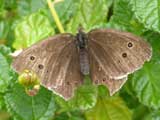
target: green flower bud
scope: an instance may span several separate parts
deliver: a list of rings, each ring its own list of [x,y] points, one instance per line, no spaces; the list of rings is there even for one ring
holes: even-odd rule
[[[24,70],[24,72],[22,72],[19,76],[18,80],[20,84],[26,87],[37,85],[41,84],[40,83],[38,76],[37,77],[36,73],[32,72],[34,71]]]
[[[25,70],[24,69],[24,73],[23,71],[19,76],[18,80],[20,84],[24,86],[25,88],[26,93],[30,96],[34,96],[39,92],[40,86],[40,82],[38,76],[33,71]]]

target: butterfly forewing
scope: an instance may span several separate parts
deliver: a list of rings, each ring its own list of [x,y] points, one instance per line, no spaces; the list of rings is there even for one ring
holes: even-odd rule
[[[78,56],[76,47],[75,42],[75,37],[69,34],[60,34],[42,41],[24,50],[21,54],[17,56],[13,62],[13,67],[16,71],[20,73],[24,71],[26,69],[34,71],[38,76],[40,78],[41,84],[50,89],[53,90],[62,96],[66,98],[67,98],[71,97],[74,91],[75,87],[81,84],[82,82],[82,76],[80,72],[80,65],[76,62],[79,62],[79,56]],[[63,86],[63,90],[59,89]]]
[[[117,30],[100,29],[94,30],[88,33],[88,45],[90,57],[91,55],[93,60],[94,58],[98,64],[97,69],[99,68],[103,70],[108,76],[111,79],[117,79],[117,80],[121,79],[125,77],[129,74],[140,68],[144,63],[146,61],[150,60],[151,56],[151,49],[150,45],[140,38],[133,35],[129,33],[116,31]],[[90,75],[95,74],[95,73],[93,70]],[[92,62],[89,66],[93,66]]]

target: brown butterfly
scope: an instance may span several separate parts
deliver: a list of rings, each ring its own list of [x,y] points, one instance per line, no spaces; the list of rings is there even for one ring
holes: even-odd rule
[[[39,77],[42,85],[60,95],[66,99],[68,99],[73,96],[75,88],[83,83],[84,74],[85,75],[89,74],[93,83],[96,84],[103,84],[107,86],[109,90],[111,95],[121,88],[121,86],[125,83],[127,79],[127,75],[142,67],[145,61],[149,61],[151,57],[152,51],[150,45],[140,38],[133,35],[134,34],[108,29],[95,29],[86,34],[81,30],[74,36],[68,33],[64,34],[60,34],[49,38],[39,42],[26,49],[16,57],[13,63],[13,66],[17,72],[21,73],[26,69],[34,71]]]

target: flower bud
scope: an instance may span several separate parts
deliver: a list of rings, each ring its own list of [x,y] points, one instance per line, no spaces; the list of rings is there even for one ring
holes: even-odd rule
[[[20,84],[24,86],[25,88],[26,93],[30,96],[34,96],[39,92],[40,86],[40,82],[38,76],[33,71],[25,70],[24,69],[24,73],[23,71],[19,76],[18,80]]]
[[[26,70],[25,69],[23,73],[22,71],[22,75],[21,73],[18,79],[19,83],[26,87],[37,85],[41,84],[40,83],[40,82],[37,75],[32,71]]]

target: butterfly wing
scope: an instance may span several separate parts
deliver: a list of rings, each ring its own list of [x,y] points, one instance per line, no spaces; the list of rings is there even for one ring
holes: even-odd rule
[[[80,72],[80,67],[78,63],[77,64],[78,60],[79,60],[75,43],[75,37],[69,34],[61,34],[56,36],[55,36],[39,42],[30,47],[26,49],[16,57],[12,64],[14,69],[18,72],[20,73],[24,70],[26,69],[34,71],[38,76],[40,79],[42,85],[52,90],[53,90],[62,96],[66,98],[72,97],[75,87],[82,83],[82,76]],[[68,87],[63,87],[63,90],[58,90],[63,86],[70,86]],[[76,83],[74,85],[73,79]],[[67,92],[71,92],[72,93],[67,93]]]
[[[92,54],[88,54],[91,56],[89,56],[90,62],[90,72],[91,78],[93,82],[93,84],[100,85],[102,84],[107,86],[108,89],[110,93],[110,95],[112,95],[120,89],[126,81],[127,80],[127,76],[121,79],[116,80],[112,78],[109,78],[108,74],[103,70],[104,69],[99,68],[99,64],[98,63]]]
[[[63,82],[61,86],[59,86],[56,88],[52,87],[51,89],[52,89],[57,93],[61,93],[58,95],[61,95],[63,97],[67,100],[73,96],[75,94],[73,94],[76,87],[77,89],[77,86],[81,85],[83,77],[82,72],[81,74],[79,63],[80,65],[79,60],[79,55],[77,53],[79,52],[77,51],[72,57],[72,58],[69,65],[68,70],[69,70],[67,74],[67,79]],[[78,76],[79,75],[81,76]]]
[[[135,36],[132,34],[126,32],[122,32],[114,30],[106,29],[97,29],[99,30],[94,30],[88,33],[88,42],[89,54],[96,60],[98,65],[97,68],[101,69],[107,74],[110,79],[121,79],[125,77],[129,74],[140,68],[141,68],[145,61],[149,61],[151,57],[152,51],[150,45],[146,42],[140,38]],[[94,70],[91,74],[93,74]]]

